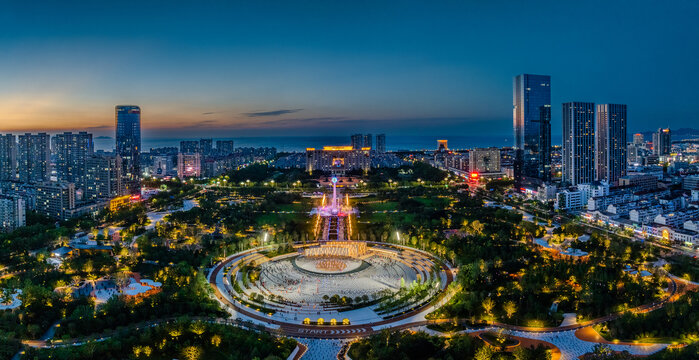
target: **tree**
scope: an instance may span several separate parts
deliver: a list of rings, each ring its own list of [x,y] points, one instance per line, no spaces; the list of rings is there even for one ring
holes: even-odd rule
[[[485,299],[484,299],[482,303],[482,306],[485,311],[487,314],[487,315],[491,316],[491,313],[495,305],[494,301],[489,297]]]
[[[203,322],[199,321],[195,321],[197,322],[193,322],[190,326],[190,330],[197,335],[201,335],[205,332],[206,328],[206,326]]]
[[[491,360],[495,352],[494,351],[492,347],[486,344],[486,345],[482,346],[476,353],[474,357],[475,360]]]
[[[517,310],[517,306],[512,300],[506,302],[503,306],[503,310],[504,310],[508,319],[511,319],[514,314],[515,314]]]
[[[216,334],[211,337],[211,344],[216,347],[218,347],[219,346],[221,342],[221,338],[220,336]]]
[[[188,346],[182,349],[182,355],[185,359],[190,360],[197,360],[201,357],[202,353],[201,349],[199,347],[195,346]]]

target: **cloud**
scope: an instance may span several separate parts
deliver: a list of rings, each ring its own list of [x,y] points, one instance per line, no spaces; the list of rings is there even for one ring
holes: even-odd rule
[[[213,112],[204,112],[200,115],[210,115],[217,114],[220,112],[216,112],[212,111]]]
[[[110,125],[97,125],[99,126],[94,126],[86,127],[86,130],[93,131],[98,130],[102,130],[111,129],[114,127]]]
[[[244,113],[241,114],[250,117],[258,117],[273,116],[277,116],[287,114],[294,113],[304,110],[302,109],[281,109],[277,110],[267,111]]]
[[[299,126],[303,127],[315,124],[322,123],[335,123],[339,121],[350,120],[346,117],[339,116],[341,117],[320,117],[298,118],[286,119],[272,120],[261,122],[254,124],[258,126],[260,125],[289,126]]]

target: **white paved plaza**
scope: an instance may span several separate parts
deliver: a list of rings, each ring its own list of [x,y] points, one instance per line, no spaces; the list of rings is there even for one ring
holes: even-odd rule
[[[400,262],[378,256],[373,256],[365,260],[370,265],[364,269],[351,273],[332,275],[310,274],[301,271],[293,265],[291,259],[264,263],[260,265],[260,280],[257,285],[266,292],[284,297],[288,301],[301,304],[318,304],[324,302],[323,295],[332,296],[336,294],[353,298],[367,295],[371,300],[373,295],[383,290],[397,291],[400,287],[402,278],[407,285],[418,278],[415,270]]]

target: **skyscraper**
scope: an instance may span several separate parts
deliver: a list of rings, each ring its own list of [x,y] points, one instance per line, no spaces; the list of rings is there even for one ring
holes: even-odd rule
[[[637,146],[643,146],[645,142],[644,137],[645,136],[641,133],[635,133],[633,137],[633,144]]]
[[[7,134],[3,135],[0,135],[0,181],[16,180],[16,176],[17,160],[16,156],[17,148],[16,139],[13,134]]]
[[[595,116],[595,112],[594,103],[580,102],[569,102],[563,104],[563,140],[562,138],[563,150],[562,160],[563,170],[562,179],[563,183],[570,185],[576,185],[584,183],[589,183],[595,180],[595,134],[594,130]]]
[[[119,105],[115,107],[116,113],[116,154],[120,156],[122,161],[122,170],[124,193],[136,194],[140,192],[140,177],[141,173],[140,164],[141,136],[141,111],[140,107],[132,105]]]
[[[551,178],[551,130],[550,126],[551,114],[551,103],[550,76],[544,75],[521,74],[515,77],[513,83],[513,123],[516,154],[515,160],[517,172],[515,176],[519,182],[524,177],[537,178],[548,182]]]
[[[200,145],[199,141],[193,140],[183,140],[185,141],[180,141],[180,153],[191,154],[200,153]]]
[[[596,180],[601,181],[605,181],[611,185],[616,185],[620,177],[626,175],[627,153],[627,124],[627,106],[622,104],[597,104],[597,116],[595,136],[596,138],[596,155],[595,160]]]
[[[372,149],[373,146],[372,141],[373,143],[372,138],[373,140],[372,134],[365,134],[363,138],[363,147],[366,148]]]
[[[39,133],[35,135],[27,133],[18,137],[18,145],[17,149],[18,169],[19,181],[26,183],[37,183],[49,180],[50,174],[50,136],[45,133]]]
[[[94,154],[94,145],[92,135],[85,132],[81,132],[77,134],[69,132],[55,135],[56,171],[56,175],[59,181],[62,181],[74,183],[77,190],[84,192],[86,189],[86,166],[87,160]]]
[[[218,155],[226,156],[234,153],[234,141],[232,140],[217,140],[216,143],[216,151]]]
[[[653,153],[658,156],[669,155],[671,151],[671,132],[669,128],[665,129],[658,129],[653,135]]]
[[[384,134],[377,134],[376,137],[376,151],[379,153],[385,153],[386,151],[386,135]]]
[[[351,136],[351,145],[354,150],[359,150],[364,146],[364,142],[363,135],[361,134],[354,134],[352,135]]]
[[[212,154],[213,144],[213,140],[209,138],[210,139],[200,139],[199,144],[199,150],[202,156],[209,156]]]

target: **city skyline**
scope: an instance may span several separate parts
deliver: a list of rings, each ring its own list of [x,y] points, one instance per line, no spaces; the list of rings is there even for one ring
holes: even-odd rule
[[[450,128],[449,134],[511,135],[511,78],[520,73],[546,74],[552,76],[552,142],[556,144],[561,131],[561,104],[575,99],[628,104],[633,120],[630,132],[650,130],[659,127],[689,127],[697,121],[690,105],[698,74],[687,70],[699,48],[697,44],[680,40],[698,31],[692,22],[698,6],[687,2],[672,10],[650,2],[635,3],[634,7],[605,3],[606,12],[597,12],[598,4],[589,3],[572,6],[548,1],[503,7],[492,4],[446,3],[435,7],[410,3],[396,13],[395,7],[379,4],[368,7],[313,3],[303,9],[281,5],[273,12],[256,11],[258,5],[208,4],[193,16],[184,6],[168,8],[126,2],[116,11],[87,7],[77,10],[48,5],[11,4],[4,20],[5,34],[0,40],[9,55],[0,61],[0,72],[6,80],[0,87],[1,133],[88,131],[97,137],[113,136],[114,126],[111,110],[115,104],[136,103],[143,108],[143,138],[268,136],[350,134],[354,130],[395,135],[438,135],[439,128]],[[613,14],[622,10],[628,14],[621,23]],[[186,32],[177,27],[185,20],[191,27]],[[424,12],[434,14],[428,22],[421,21]],[[613,48],[602,44],[612,38]],[[611,49],[620,56],[606,56]],[[132,16],[119,18],[133,9]]]

